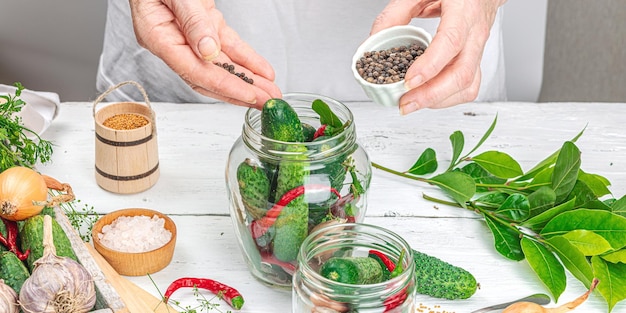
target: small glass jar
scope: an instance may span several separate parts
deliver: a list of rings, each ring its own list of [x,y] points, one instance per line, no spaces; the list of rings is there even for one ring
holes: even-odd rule
[[[254,277],[269,285],[286,289],[291,288],[291,280],[296,267],[296,260],[300,245],[309,233],[321,224],[335,221],[344,222],[362,222],[367,206],[367,194],[371,177],[371,164],[365,150],[358,144],[353,116],[349,109],[340,102],[330,98],[313,94],[284,94],[283,99],[294,109],[303,125],[313,131],[321,127],[319,114],[313,109],[312,104],[315,100],[322,100],[339,119],[344,127],[342,131],[331,136],[323,136],[312,141],[302,142],[286,142],[274,140],[262,135],[261,110],[249,109],[246,113],[241,136],[235,142],[230,152],[226,172],[226,182],[230,203],[230,212],[238,242],[248,266]],[[299,181],[290,188],[281,188],[280,170],[291,171]]]
[[[298,259],[298,269],[293,279],[292,296],[292,312],[332,313],[337,312],[382,312],[395,313],[404,312],[411,313],[415,311],[416,284],[415,279],[415,264],[413,260],[413,251],[405,240],[396,234],[386,229],[374,225],[353,223],[345,223],[324,227],[309,235],[302,245]],[[376,250],[385,255],[396,264],[404,252],[401,262],[404,270],[400,275],[380,283],[368,284],[349,284],[337,282],[326,278],[319,274],[319,269],[323,263],[331,257],[345,256],[352,257],[368,256],[371,250]]]

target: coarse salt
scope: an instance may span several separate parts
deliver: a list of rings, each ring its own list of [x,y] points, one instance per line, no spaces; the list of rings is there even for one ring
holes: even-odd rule
[[[165,223],[164,219],[156,215],[151,217],[142,215],[138,216],[121,216],[117,218],[110,224],[103,227],[100,233],[97,235],[102,245],[117,251],[135,253],[151,251],[161,247],[171,240],[172,233],[164,227]]]

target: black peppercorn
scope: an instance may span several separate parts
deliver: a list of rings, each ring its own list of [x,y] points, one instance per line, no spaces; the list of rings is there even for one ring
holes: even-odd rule
[[[246,76],[244,72],[236,72],[235,70],[235,66],[231,64],[227,63],[223,63],[217,62],[213,64],[217,66],[218,66],[229,72],[229,73],[234,75],[240,78],[247,83],[252,84],[254,83],[253,79]]]
[[[382,84],[394,83],[403,80],[408,69],[417,58],[424,52],[425,48],[418,44],[413,44],[409,46],[394,47],[384,50],[365,52],[361,58],[355,64],[357,71],[362,78],[371,83]]]

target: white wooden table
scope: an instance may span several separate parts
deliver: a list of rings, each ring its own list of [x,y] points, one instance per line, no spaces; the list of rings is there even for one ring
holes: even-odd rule
[[[123,208],[134,207],[150,208],[169,214],[178,226],[178,240],[172,263],[163,270],[152,275],[157,287],[145,276],[128,278],[157,297],[174,279],[184,276],[208,277],[233,286],[242,293],[246,301],[242,312],[291,312],[291,293],[268,288],[253,278],[248,271],[237,245],[229,213],[225,181],[225,168],[230,147],[240,134],[245,108],[224,104],[186,104],[152,103],[157,119],[159,154],[161,175],[156,185],[147,191],[131,195],[114,194],[99,188],[94,177],[94,146],[95,136],[91,102],[62,103],[60,115],[42,136],[55,144],[53,161],[39,168],[44,173],[71,184],[81,205],[93,206],[99,214]],[[495,149],[506,152],[519,161],[526,171],[585,128],[585,134],[576,142],[582,153],[582,169],[605,176],[613,183],[611,189],[619,198],[626,192],[626,132],[622,126],[626,118],[626,104],[578,103],[508,103],[466,104],[443,110],[428,110],[401,117],[397,111],[370,103],[347,103],[354,113],[359,141],[367,150],[372,161],[399,170],[407,170],[426,147],[435,148],[444,168],[451,152],[448,136],[455,130],[463,131],[467,148],[473,147],[498,114],[498,125],[481,150]],[[374,169],[368,200],[369,204],[365,222],[389,228],[403,236],[414,248],[469,270],[475,275],[481,287],[471,299],[459,301],[447,301],[421,296],[417,300],[425,305],[459,313],[537,293],[547,291],[526,263],[507,260],[495,251],[491,234],[481,218],[472,212],[434,204],[423,199],[422,194],[441,195],[437,189],[426,184],[409,181]],[[568,286],[558,303],[570,302],[585,291],[584,286],[568,274]],[[578,312],[606,312],[608,308],[598,293],[594,293]],[[185,304],[194,305],[194,298],[191,292],[178,291],[175,297]],[[620,302],[612,312],[626,312],[626,304]],[[226,311],[227,305],[223,303],[221,310]]]

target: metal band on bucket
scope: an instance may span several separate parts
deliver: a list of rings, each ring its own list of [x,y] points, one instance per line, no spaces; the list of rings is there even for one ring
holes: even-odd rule
[[[103,137],[96,133],[96,138],[103,143],[109,145],[119,147],[126,147],[139,145],[147,142],[153,138],[152,134],[151,134],[143,139],[134,141],[126,142],[115,141],[109,140]]]
[[[95,169],[98,174],[101,175],[106,178],[117,181],[130,181],[145,178],[151,175],[158,170],[159,165],[157,162],[157,165],[149,171],[142,174],[130,176],[118,176],[109,174],[101,170],[96,166]]]

